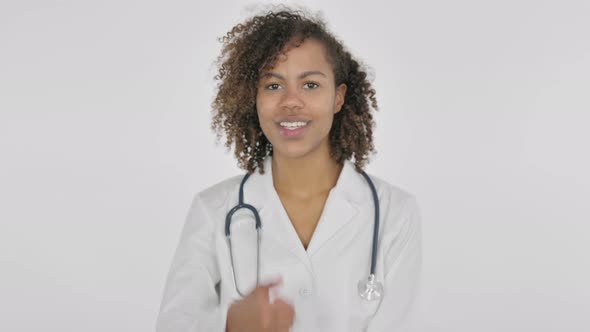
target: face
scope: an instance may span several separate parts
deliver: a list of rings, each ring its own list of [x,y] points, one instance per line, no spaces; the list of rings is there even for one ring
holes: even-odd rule
[[[329,153],[329,134],[335,113],[339,112],[344,102],[344,97],[346,90],[346,84],[335,87],[333,70],[331,64],[326,60],[324,45],[313,39],[306,39],[300,46],[291,48],[284,56],[280,56],[274,68],[262,73],[257,89],[256,104],[259,121],[263,132],[273,146],[273,155],[291,158],[299,158],[321,153]]]

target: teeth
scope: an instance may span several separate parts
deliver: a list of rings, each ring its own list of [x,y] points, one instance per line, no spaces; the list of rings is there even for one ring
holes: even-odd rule
[[[280,122],[280,125],[288,129],[294,129],[307,125],[307,122]]]

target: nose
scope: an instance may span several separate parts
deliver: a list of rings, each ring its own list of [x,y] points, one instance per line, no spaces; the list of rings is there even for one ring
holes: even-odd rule
[[[283,96],[280,105],[282,110],[283,109],[289,111],[297,110],[303,108],[304,104],[304,103],[301,97],[296,89],[292,88],[286,88]]]

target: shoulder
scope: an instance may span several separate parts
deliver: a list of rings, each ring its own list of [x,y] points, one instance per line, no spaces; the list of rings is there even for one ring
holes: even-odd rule
[[[390,204],[394,206],[401,206],[416,202],[416,198],[414,194],[402,187],[392,184],[381,178],[372,174],[368,174],[374,184],[379,197],[380,201],[381,202]]]
[[[380,278],[386,282],[393,279],[389,276],[401,273],[415,280],[419,272],[422,256],[422,243],[421,218],[416,197],[406,189],[388,182],[373,175],[369,176],[374,183],[379,195],[380,213],[378,243],[379,251],[377,255],[381,265],[377,264]]]
[[[237,195],[237,189],[241,180],[244,175],[236,175],[209,186],[194,194],[190,204],[188,214],[186,218],[181,236],[184,238],[189,237],[195,234],[205,234],[216,231],[216,220],[223,220],[219,214],[221,210],[224,210],[223,205],[231,194]]]
[[[199,201],[203,206],[214,210],[222,207],[230,195],[237,195],[240,183],[245,174],[233,176],[209,186],[196,193],[194,197],[194,201]]]
[[[404,228],[413,228],[420,225],[420,215],[418,203],[416,196],[405,188],[392,184],[381,178],[372,174],[368,174],[375,186],[379,199],[380,211],[383,231],[396,233]]]

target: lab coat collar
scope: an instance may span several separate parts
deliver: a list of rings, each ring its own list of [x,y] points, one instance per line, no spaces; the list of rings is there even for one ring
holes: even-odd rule
[[[359,172],[356,171],[355,166],[351,161],[345,159],[343,167],[336,184],[332,189],[330,195],[334,194],[340,196],[348,201],[352,204],[360,204],[367,200],[363,190],[358,190],[362,186],[366,186],[366,181]],[[260,175],[257,170],[253,173],[248,181],[256,184],[254,186],[258,194],[262,194],[266,198],[261,200],[260,206],[263,206],[269,196],[278,196],[274,187],[272,175],[272,156],[268,156],[263,160],[265,173],[266,174]],[[263,196],[257,195],[259,198]]]
[[[346,159],[336,184],[331,190],[316,228],[306,251],[305,250],[286,212],[274,187],[272,175],[272,156],[267,156],[264,161],[265,174],[259,174],[257,170],[251,175],[245,186],[245,201],[250,203],[256,207],[260,215],[264,237],[272,238],[274,244],[284,248],[291,252],[301,260],[313,274],[310,258],[342,228],[350,222],[359,212],[359,205],[366,203],[371,198],[366,196],[368,188],[362,175],[356,171],[353,163]]]

